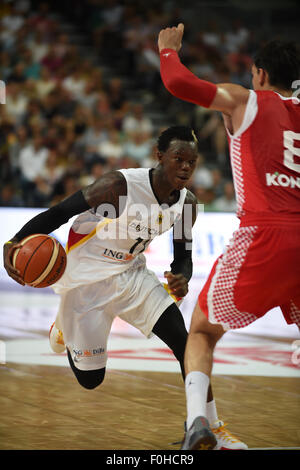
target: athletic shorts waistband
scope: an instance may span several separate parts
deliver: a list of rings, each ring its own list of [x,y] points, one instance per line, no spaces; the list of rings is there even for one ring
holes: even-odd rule
[[[265,226],[291,226],[296,227],[298,226],[300,231],[300,213],[282,214],[273,214],[264,213],[260,214],[246,215],[240,218],[240,227],[252,225]]]

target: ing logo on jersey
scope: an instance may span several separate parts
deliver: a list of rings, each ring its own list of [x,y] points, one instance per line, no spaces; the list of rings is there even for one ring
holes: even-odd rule
[[[132,260],[133,256],[131,253],[122,252],[117,250],[105,249],[102,254],[104,257],[118,261],[124,261],[128,262],[128,261]]]

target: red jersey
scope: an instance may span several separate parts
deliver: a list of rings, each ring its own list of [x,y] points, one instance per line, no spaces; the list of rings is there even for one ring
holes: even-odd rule
[[[241,219],[245,216],[275,218],[285,214],[294,217],[300,221],[300,101],[294,97],[286,98],[273,91],[255,91],[251,89],[242,125],[233,136],[227,129],[230,147],[230,154],[238,208],[237,214]]]
[[[273,91],[250,91],[249,97],[242,125],[232,136],[228,131],[232,169],[238,207],[237,216],[242,219],[241,222],[265,220],[269,221],[287,217],[300,223],[300,100],[295,97],[286,98]],[[199,79],[180,62],[177,52],[171,49],[164,49],[160,55],[160,70],[162,79],[167,89],[176,97],[201,106],[210,107],[216,92],[216,85]]]

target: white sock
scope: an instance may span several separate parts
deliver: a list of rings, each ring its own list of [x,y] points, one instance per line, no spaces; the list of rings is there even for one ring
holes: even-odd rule
[[[187,429],[190,428],[195,418],[199,416],[203,416],[206,417],[206,405],[207,395],[210,379],[207,375],[199,371],[192,371],[186,376],[185,383],[186,398],[187,408]]]
[[[211,427],[214,427],[219,420],[217,412],[215,400],[214,399],[211,401],[206,403],[206,416],[208,420]]]

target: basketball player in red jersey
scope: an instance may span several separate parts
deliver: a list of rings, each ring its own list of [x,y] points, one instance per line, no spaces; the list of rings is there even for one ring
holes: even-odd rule
[[[299,52],[294,44],[273,41],[265,45],[256,55],[252,68],[254,90],[249,90],[234,84],[215,84],[199,79],[182,64],[177,54],[180,49],[184,28],[182,23],[178,27],[166,28],[160,32],[158,40],[162,79],[165,86],[176,97],[222,113],[230,147],[230,156],[237,201],[240,225],[223,254],[216,260],[194,310],[185,355],[187,416],[186,431],[182,445],[183,450],[214,448],[215,441],[206,411],[206,403],[212,368],[214,346],[227,330],[246,326],[279,305],[287,323],[300,324],[300,100],[293,95],[293,84],[300,76],[300,63]]]

